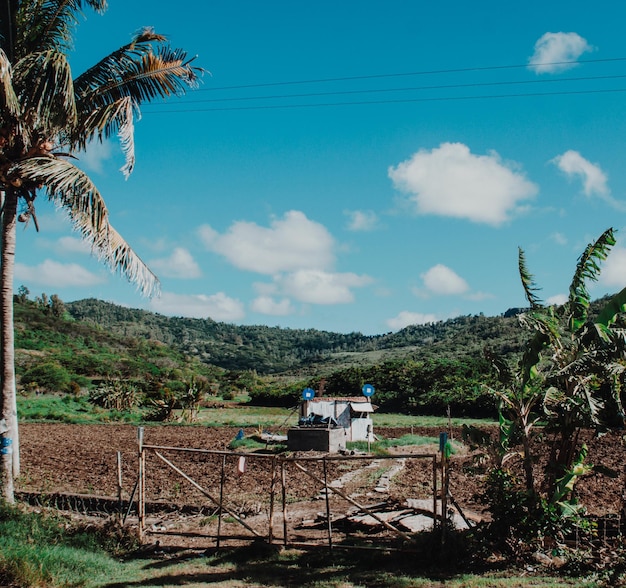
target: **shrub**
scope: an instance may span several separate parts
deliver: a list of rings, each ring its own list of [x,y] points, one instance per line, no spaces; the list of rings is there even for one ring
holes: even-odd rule
[[[134,409],[139,405],[141,398],[140,394],[136,387],[131,383],[125,381],[114,380],[104,383],[89,393],[89,401],[98,406],[119,411],[126,411]]]
[[[27,370],[21,377],[21,383],[26,386],[31,387],[37,387],[46,391],[69,391],[70,384],[72,378],[69,372],[57,362],[49,361],[35,366]]]

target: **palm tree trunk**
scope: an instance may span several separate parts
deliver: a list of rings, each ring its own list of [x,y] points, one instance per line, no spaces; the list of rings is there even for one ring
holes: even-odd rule
[[[0,261],[0,384],[2,399],[0,419],[5,420],[7,431],[3,433],[2,462],[2,496],[9,503],[14,503],[14,480],[19,474],[19,442],[16,401],[16,389],[14,359],[13,285],[16,239],[16,223],[17,195],[10,188],[4,195],[2,217],[2,245]]]

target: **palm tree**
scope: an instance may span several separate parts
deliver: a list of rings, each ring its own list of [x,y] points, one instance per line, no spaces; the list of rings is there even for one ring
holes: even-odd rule
[[[73,31],[85,6],[103,14],[107,7],[107,0],[4,0],[0,9],[0,186],[2,227],[0,282],[0,376],[2,400],[0,419],[0,432],[3,419],[7,429],[2,438],[2,497],[13,502],[13,480],[19,473],[19,449],[15,392],[13,320],[13,286],[16,222],[31,222],[38,229],[35,207],[36,196],[43,195],[66,211],[74,226],[89,243],[100,260],[129,279],[147,297],[159,292],[159,280],[110,224],[105,202],[94,184],[71,160],[94,140],[101,141],[118,134],[126,160],[122,172],[131,174],[135,162],[133,120],[138,117],[140,104],[159,98],[180,94],[196,86],[202,70],[193,66],[182,50],[170,48],[166,38],[147,28],[137,33],[131,43],[115,51],[74,79],[67,58]]]

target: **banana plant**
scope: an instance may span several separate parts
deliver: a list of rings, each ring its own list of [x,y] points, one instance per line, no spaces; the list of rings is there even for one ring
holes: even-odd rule
[[[545,431],[554,435],[544,486],[547,496],[556,497],[558,481],[566,478],[578,456],[577,450],[579,433],[582,427],[593,426],[600,432],[607,429],[607,412],[623,420],[623,410],[620,396],[626,357],[626,331],[619,317],[626,308],[626,288],[610,298],[595,318],[590,316],[590,296],[587,283],[598,280],[603,262],[616,242],[613,228],[609,228],[594,242],[588,245],[578,260],[567,300],[561,307],[545,306],[537,294],[538,289],[527,267],[523,249],[519,249],[518,265],[522,286],[530,308],[519,317],[520,324],[531,332],[516,370],[511,370],[489,351],[487,355],[498,373],[502,388],[493,392],[500,400],[501,410],[505,410],[515,425],[501,430],[501,434],[517,434],[523,448],[522,456],[528,491],[534,489],[532,445],[531,441],[539,420],[546,421]]]
[[[542,416],[540,410],[545,382],[545,377],[541,367],[542,353],[557,331],[555,318],[551,308],[544,307],[536,293],[538,289],[527,267],[524,253],[521,247],[518,251],[518,269],[525,296],[530,306],[529,311],[519,317],[521,325],[533,331],[533,336],[528,339],[516,370],[511,369],[504,360],[487,348],[485,354],[497,373],[501,388],[489,388],[490,392],[499,400],[500,426],[500,446],[502,454],[499,460],[502,465],[511,457],[516,456],[521,457],[524,470],[526,489],[531,492],[535,490],[532,444],[536,426]],[[514,447],[521,444],[522,452],[515,451]]]
[[[621,385],[625,368],[624,361],[626,357],[625,331],[618,321],[620,313],[626,308],[626,288],[611,297],[595,318],[590,315],[590,296],[587,283],[597,281],[601,272],[601,264],[607,257],[616,242],[614,230],[609,228],[596,241],[588,245],[578,260],[575,272],[570,286],[568,300],[559,310],[560,321],[558,335],[550,340],[551,364],[546,379],[548,386],[544,400],[544,409],[548,422],[548,428],[554,435],[546,481],[550,489],[571,469],[577,454],[579,433],[582,427],[594,426],[598,432],[606,432],[609,423],[607,417],[616,416],[623,420],[623,410],[621,400]]]

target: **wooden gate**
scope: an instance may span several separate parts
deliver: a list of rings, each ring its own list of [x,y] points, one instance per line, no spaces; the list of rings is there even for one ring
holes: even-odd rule
[[[258,540],[285,546],[370,547],[406,546],[420,530],[446,529],[443,522],[448,500],[447,461],[445,454],[363,455],[311,454],[285,455],[266,452],[250,453],[151,445],[144,442],[143,427],[138,432],[138,533],[141,541],[145,541],[147,535],[193,535],[202,545],[219,547],[227,543]],[[184,484],[203,499],[193,533],[188,524],[166,525],[162,521],[150,522],[146,516],[146,505],[175,493],[178,484]]]

